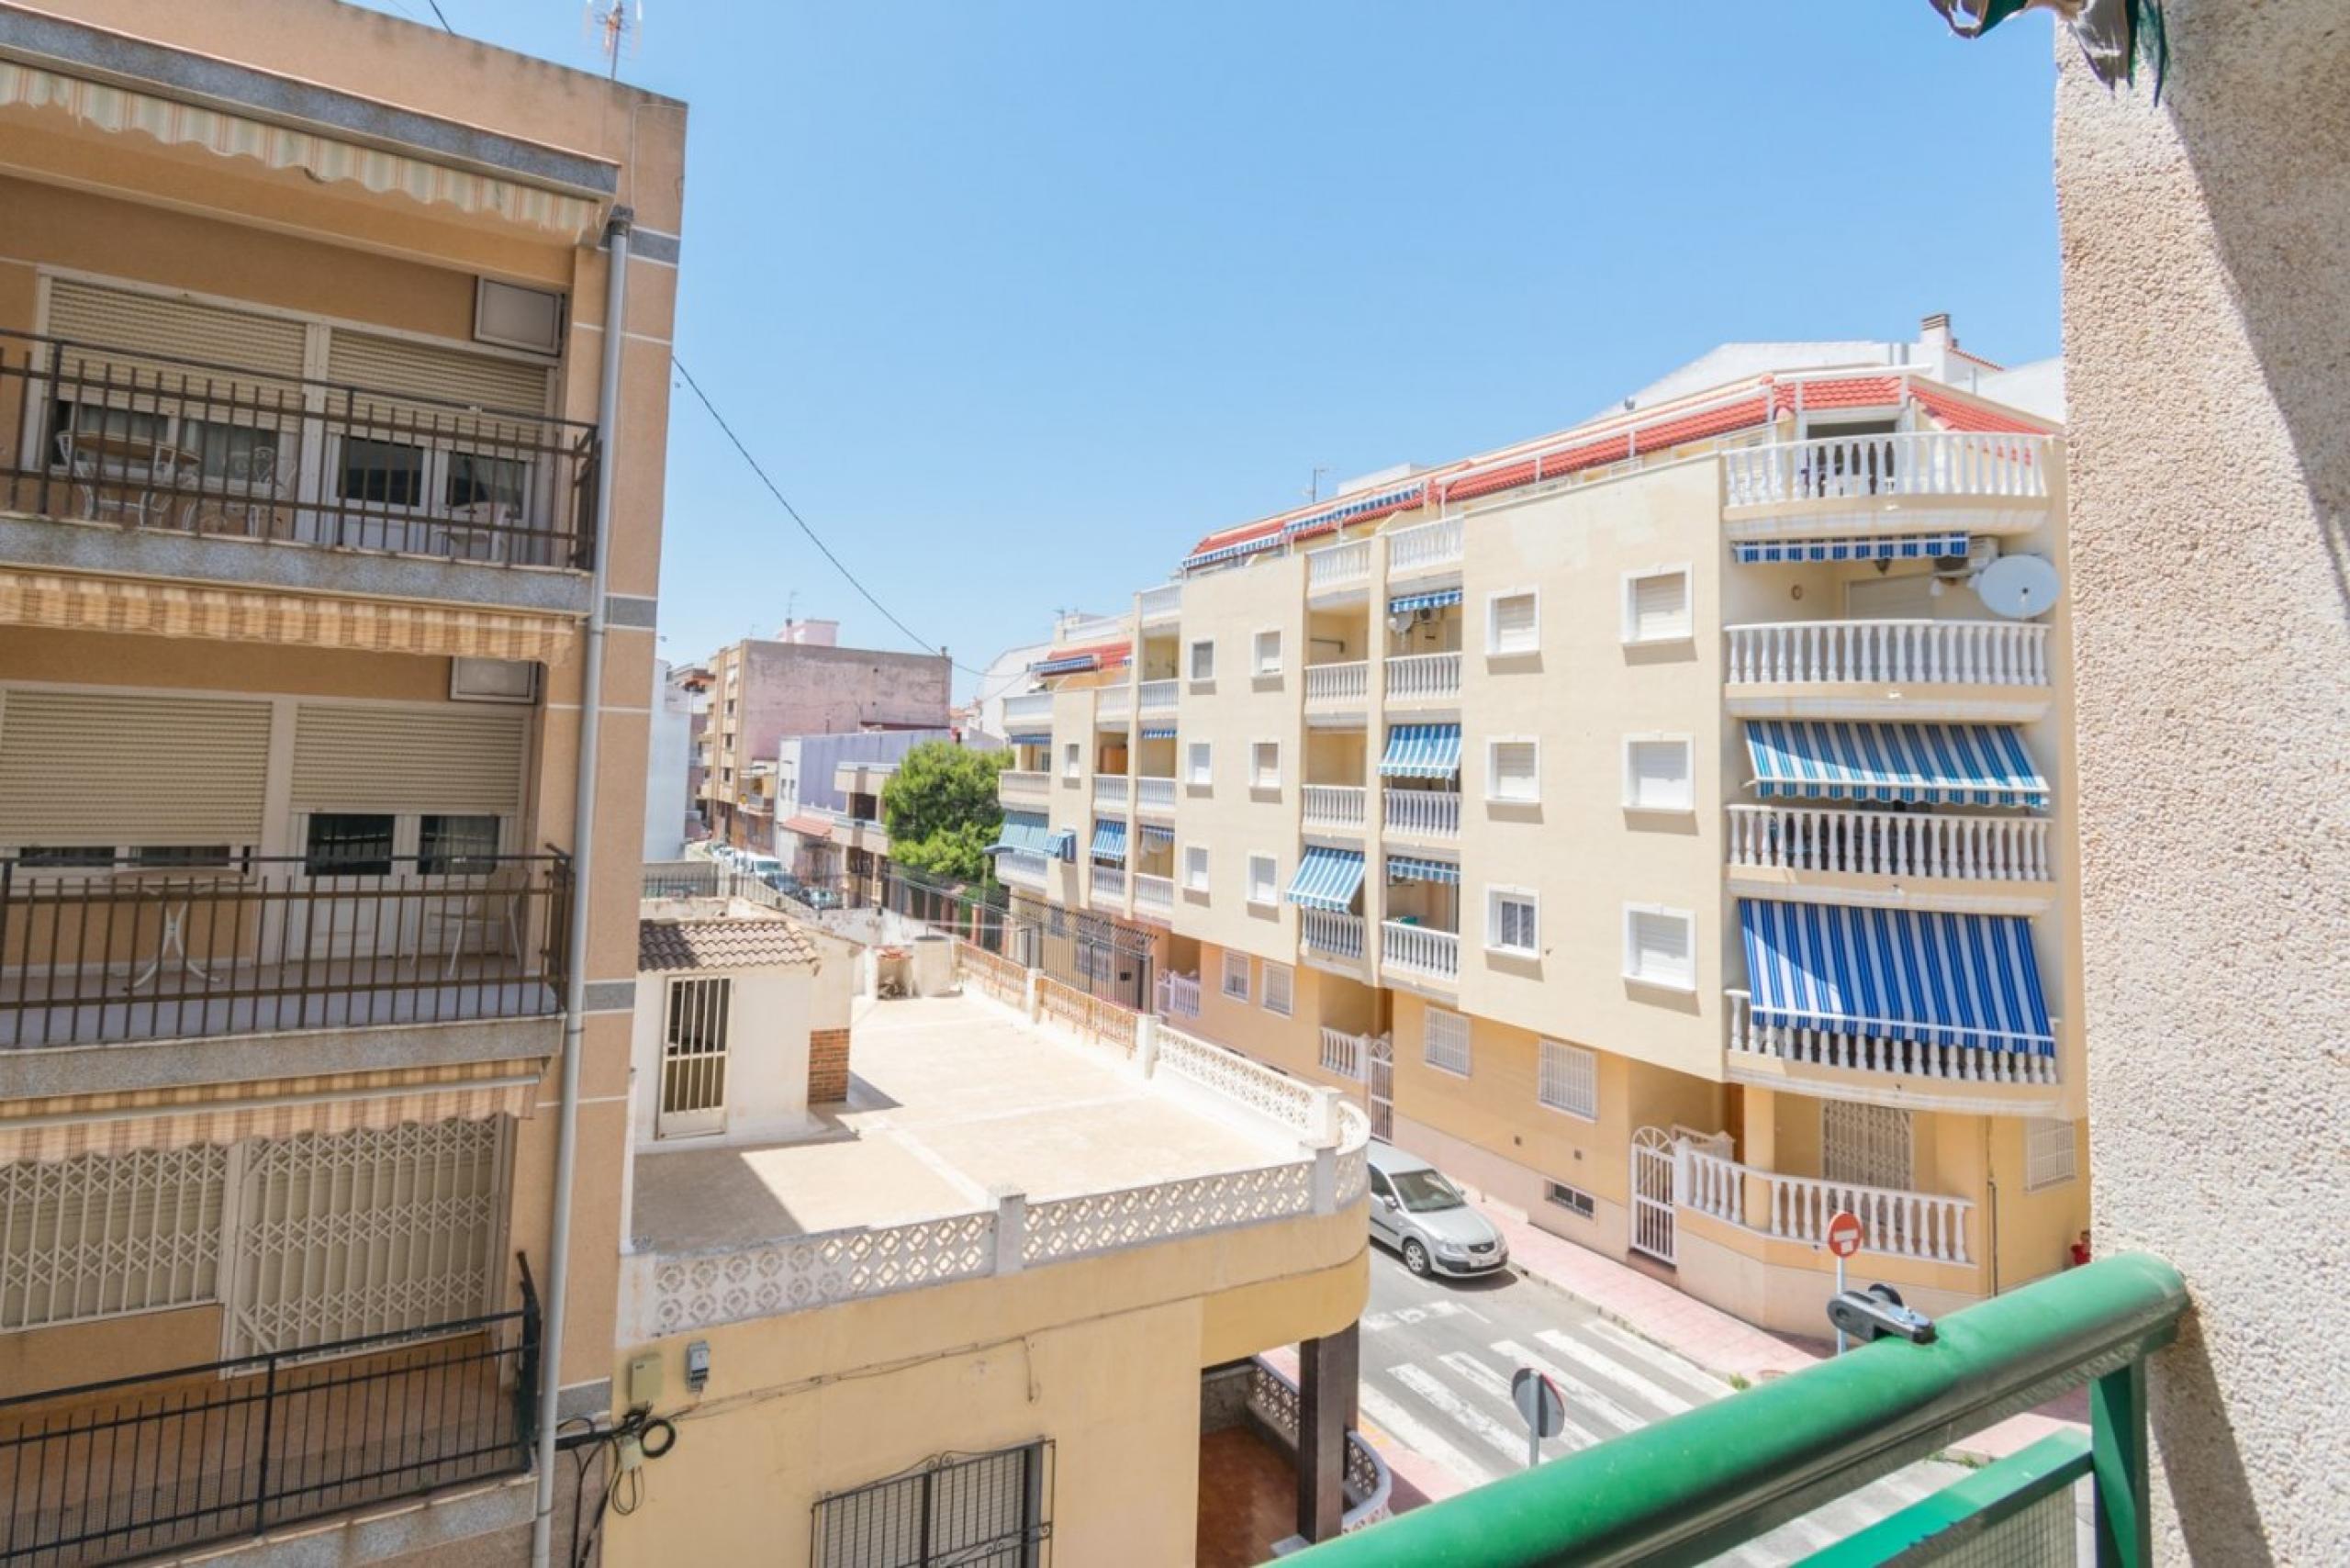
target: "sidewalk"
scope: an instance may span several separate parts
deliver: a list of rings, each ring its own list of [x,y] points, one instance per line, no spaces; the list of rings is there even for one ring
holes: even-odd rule
[[[1475,1206],[1505,1235],[1514,1263],[1526,1273],[1585,1302],[1608,1318],[1721,1377],[1758,1383],[1807,1367],[1830,1353],[1761,1330],[1630,1266],[1608,1259],[1537,1227],[1506,1208],[1472,1197]],[[2034,1411],[2014,1417],[1953,1444],[1949,1452],[1982,1462],[2002,1458],[2067,1427],[2081,1428],[2086,1424]]]

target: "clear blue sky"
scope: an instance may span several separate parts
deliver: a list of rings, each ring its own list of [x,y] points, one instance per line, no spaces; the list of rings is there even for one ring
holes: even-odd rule
[[[903,620],[971,666],[1041,633],[1054,607],[1110,608],[1164,574],[1199,533],[1293,504],[1318,465],[1341,477],[1404,461],[1434,462],[1572,422],[1722,340],[1907,336],[1923,312],[1949,309],[1968,347],[2010,364],[2057,352],[2058,304],[2050,153],[2051,41],[2046,24],[2011,25],[1972,45],[1951,38],[1924,0],[1408,5],[1397,0],[1092,0],[644,1],[645,28],[622,76],[691,104],[678,353],[809,521]],[[681,387],[673,397],[661,616],[665,656],[680,661],[797,611],[841,619],[847,642],[906,645],[796,533]],[[441,0],[458,31],[572,64],[599,65],[576,0]],[[375,0],[429,21],[427,0]]]

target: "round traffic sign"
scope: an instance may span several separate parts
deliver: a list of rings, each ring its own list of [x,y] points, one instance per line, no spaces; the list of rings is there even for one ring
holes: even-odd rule
[[[1858,1216],[1850,1211],[1839,1211],[1830,1219],[1826,1232],[1826,1244],[1830,1252],[1840,1258],[1847,1258],[1859,1251],[1863,1241],[1863,1226]]]
[[[1556,1438],[1563,1428],[1564,1419],[1563,1399],[1557,1387],[1548,1376],[1531,1367],[1522,1367],[1515,1374],[1512,1381],[1512,1399],[1518,1412],[1530,1428],[1541,1439]]]

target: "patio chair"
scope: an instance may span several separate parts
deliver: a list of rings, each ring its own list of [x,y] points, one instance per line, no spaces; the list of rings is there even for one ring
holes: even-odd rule
[[[502,867],[483,876],[471,887],[452,888],[427,901],[422,911],[417,960],[445,948],[443,980],[454,978],[460,959],[469,952],[490,952],[520,961],[522,957],[522,905],[529,888],[529,870],[522,867]]]

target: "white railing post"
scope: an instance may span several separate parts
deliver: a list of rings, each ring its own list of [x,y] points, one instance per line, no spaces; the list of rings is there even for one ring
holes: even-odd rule
[[[1312,1212],[1318,1215],[1328,1215],[1337,1213],[1337,1151],[1334,1136],[1332,1141],[1309,1149],[1312,1167],[1310,1181]]]
[[[992,1273],[1008,1276],[1023,1270],[1027,1212],[1027,1199],[1024,1190],[1007,1185],[991,1189],[996,1206],[993,1230],[994,1258]]]
[[[1136,1024],[1136,1058],[1144,1078],[1148,1079],[1155,1075],[1158,1057],[1159,1019],[1145,1014],[1137,1018]]]

